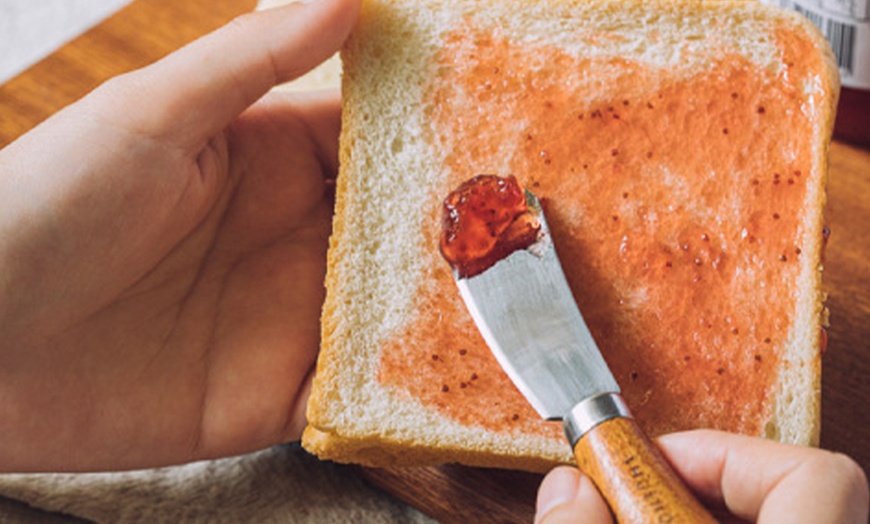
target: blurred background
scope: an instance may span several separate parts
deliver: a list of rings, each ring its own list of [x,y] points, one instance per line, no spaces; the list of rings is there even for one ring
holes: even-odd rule
[[[0,83],[4,82],[46,56],[60,46],[78,35],[104,18],[130,2],[130,0],[0,0]]]

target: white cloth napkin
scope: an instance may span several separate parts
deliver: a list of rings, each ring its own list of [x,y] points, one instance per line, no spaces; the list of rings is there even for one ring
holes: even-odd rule
[[[372,488],[345,467],[320,461],[309,455],[297,445],[288,444],[243,456],[157,469],[116,473],[0,475],[0,494],[45,511],[70,515],[98,523],[204,523],[227,524],[250,523],[307,523],[311,522],[396,523],[426,524],[432,522],[428,517]],[[46,515],[35,512],[31,515],[16,515],[15,523],[42,523]],[[0,522],[9,522],[1,510]]]

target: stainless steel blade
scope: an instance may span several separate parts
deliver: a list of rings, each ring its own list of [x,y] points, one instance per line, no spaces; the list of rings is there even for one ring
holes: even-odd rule
[[[475,322],[498,361],[529,402],[546,419],[560,419],[580,401],[602,393],[620,393],[619,388],[584,321],[567,283],[539,203],[533,194],[526,192],[530,207],[541,222],[543,236],[527,250],[518,250],[477,276],[456,279],[459,290]]]

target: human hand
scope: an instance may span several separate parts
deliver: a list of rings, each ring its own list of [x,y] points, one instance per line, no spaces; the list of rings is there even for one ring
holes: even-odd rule
[[[246,452],[299,437],[305,423],[304,409],[319,343],[319,318],[332,209],[331,181],[336,176],[340,106],[338,92],[305,95],[265,94],[272,86],[299,76],[335,52],[347,36],[358,12],[359,0],[319,0],[246,15],[149,67],[112,79],[0,152],[0,443],[0,471],[91,470],[156,466]]]
[[[790,523],[794,524],[857,523],[865,524],[868,520],[868,486],[863,470],[847,456],[818,449],[788,445],[761,439],[708,430],[699,430],[662,436],[658,441],[663,454],[691,489],[711,508],[721,510],[718,516],[726,522]],[[574,468],[562,466],[549,473],[542,483],[538,494],[536,524],[555,524],[579,522],[591,524],[613,522],[609,509],[590,479]]]

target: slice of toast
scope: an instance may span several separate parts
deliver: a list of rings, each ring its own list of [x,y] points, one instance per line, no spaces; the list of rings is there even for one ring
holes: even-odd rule
[[[441,200],[463,181],[479,174],[513,175],[541,199],[574,296],[640,425],[651,435],[705,426],[803,444],[818,442],[823,306],[820,280],[827,156],[839,83],[829,46],[811,23],[792,12],[742,1],[552,0],[365,0],[358,25],[343,52],[343,128],[334,231],[330,246],[321,351],[302,445],[323,458],[375,466],[450,463],[537,470],[572,459],[559,422],[542,421],[495,362],[465,309],[439,248]]]

